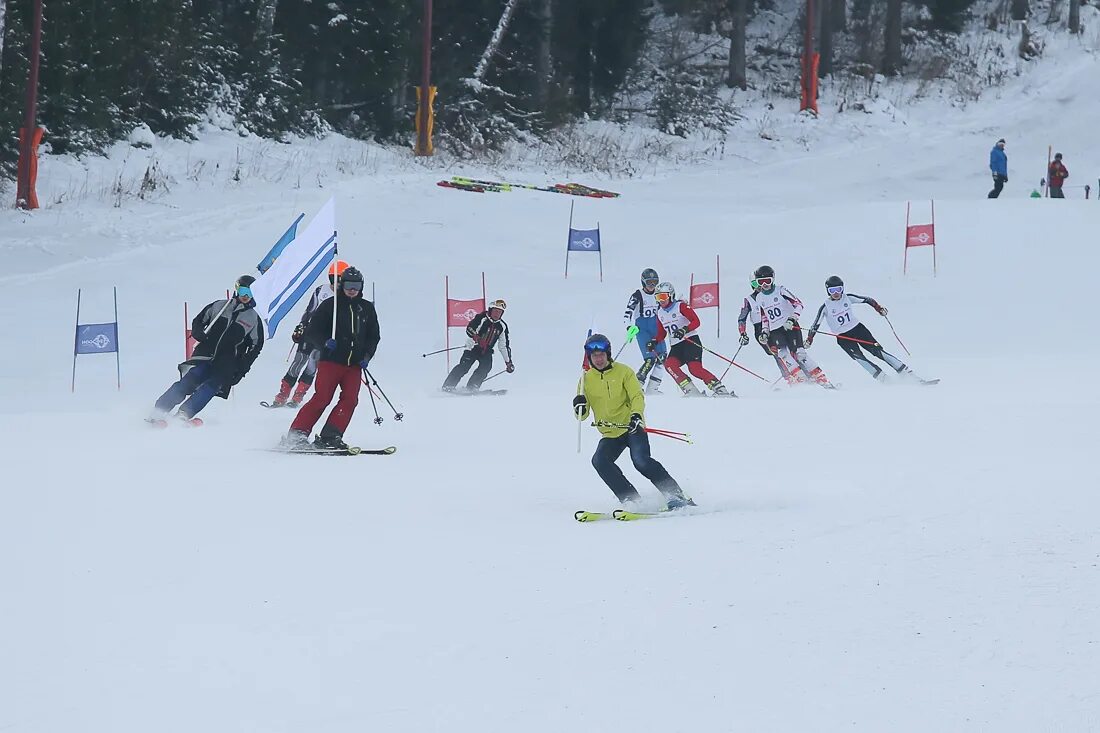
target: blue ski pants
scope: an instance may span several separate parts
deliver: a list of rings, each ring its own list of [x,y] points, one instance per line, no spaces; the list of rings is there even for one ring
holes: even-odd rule
[[[158,411],[167,413],[182,402],[179,412],[186,417],[193,417],[202,410],[219,391],[222,387],[222,379],[213,372],[210,363],[200,363],[187,370],[179,380],[167,389],[163,395],[157,400],[155,406]]]

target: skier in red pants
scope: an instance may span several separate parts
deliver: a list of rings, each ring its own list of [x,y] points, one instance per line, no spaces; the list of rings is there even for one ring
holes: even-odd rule
[[[670,344],[669,352],[664,361],[665,371],[675,379],[685,396],[704,396],[680,367],[685,365],[691,374],[705,383],[715,397],[736,397],[735,393],[730,392],[715,375],[704,368],[702,364],[703,349],[697,329],[700,325],[699,317],[690,306],[677,298],[674,287],[669,282],[662,282],[657,286],[655,297],[658,304],[657,315],[657,335],[649,344],[651,351],[660,343],[666,342]]]
[[[335,395],[336,388],[340,387],[340,397],[313,443],[318,448],[347,449],[343,435],[354,413],[362,380],[362,372],[375,354],[380,338],[378,319],[374,305],[362,297],[364,278],[356,268],[348,267],[340,277],[336,296],[325,301],[314,312],[304,335],[304,341],[321,350],[313,397],[299,409],[284,442],[284,448],[299,449],[307,446],[311,431]],[[332,331],[335,310],[335,337]]]

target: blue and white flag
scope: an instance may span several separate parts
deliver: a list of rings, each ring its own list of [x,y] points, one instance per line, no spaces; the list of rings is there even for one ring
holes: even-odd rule
[[[78,325],[76,331],[74,354],[86,354],[113,353],[118,351],[118,326],[116,321],[111,323],[85,324]]]
[[[290,242],[295,239],[298,225],[304,218],[305,214],[301,213],[288,229],[280,238],[269,252],[257,266],[257,270],[261,273],[265,273],[280,255]]]
[[[274,336],[278,326],[334,259],[337,249],[334,199],[330,199],[322,208],[301,234],[290,240],[271,265],[250,287],[256,304],[256,310],[267,324],[268,336]]]
[[[585,230],[579,230],[570,228],[569,232],[568,251],[592,252],[596,252],[600,251],[600,233],[599,229]]]

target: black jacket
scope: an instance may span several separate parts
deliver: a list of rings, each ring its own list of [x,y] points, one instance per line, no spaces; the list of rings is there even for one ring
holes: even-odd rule
[[[305,340],[315,348],[321,349],[321,360],[351,366],[364,360],[373,358],[380,340],[379,322],[373,303],[362,298],[362,293],[350,298],[340,290],[336,296],[321,303],[313,313],[305,332]],[[325,343],[332,335],[334,303],[337,313],[335,339],[337,343],[336,349],[331,352],[324,350]]]
[[[193,338],[198,342],[190,360],[181,364],[181,373],[184,366],[207,362],[211,364],[214,374],[220,377],[224,385],[231,386],[240,381],[249,370],[261,351],[264,343],[264,326],[251,301],[246,305],[235,298],[229,300],[221,299],[210,303],[194,318],[191,325]]]
[[[467,326],[466,333],[469,338],[466,349],[472,349],[478,354],[486,354],[491,352],[495,346],[504,360],[508,363],[512,361],[508,326],[503,320],[495,321],[490,319],[487,311],[476,315]]]

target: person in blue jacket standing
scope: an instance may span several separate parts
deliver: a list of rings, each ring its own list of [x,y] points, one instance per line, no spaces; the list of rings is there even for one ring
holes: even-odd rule
[[[1003,138],[998,140],[990,153],[990,168],[993,176],[994,188],[988,193],[988,198],[998,198],[1003,188],[1004,184],[1008,181],[1007,168],[1007,155],[1004,150],[1005,146],[1005,141]]]

